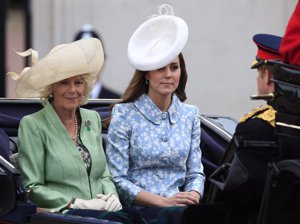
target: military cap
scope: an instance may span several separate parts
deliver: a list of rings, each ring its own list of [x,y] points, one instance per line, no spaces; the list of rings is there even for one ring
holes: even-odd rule
[[[265,64],[270,60],[280,60],[281,56],[279,50],[282,38],[282,37],[274,35],[268,34],[257,34],[253,36],[253,40],[255,44],[256,44],[258,49],[257,51],[256,58],[253,63],[250,69],[254,69],[263,64]]]

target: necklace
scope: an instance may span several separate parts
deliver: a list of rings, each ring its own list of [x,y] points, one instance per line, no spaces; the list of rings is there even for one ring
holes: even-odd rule
[[[78,127],[77,118],[75,114],[75,132],[73,137],[72,138],[73,141],[75,141],[78,133]]]

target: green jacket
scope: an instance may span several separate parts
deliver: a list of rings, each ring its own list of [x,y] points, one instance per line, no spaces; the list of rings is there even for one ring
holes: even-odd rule
[[[83,143],[89,151],[92,159],[92,165],[89,177],[88,175],[83,160],[79,152],[61,121],[49,102],[47,102],[44,108],[38,112],[24,117],[21,121],[18,134],[19,140],[19,158],[23,184],[26,189],[30,189],[29,198],[39,207],[50,209],[58,211],[68,205],[72,198],[90,199],[95,198],[97,194],[104,194],[113,193],[117,194],[115,186],[112,181],[108,168],[102,145],[101,128],[101,119],[97,112],[90,110],[80,108],[81,124],[80,135]]]

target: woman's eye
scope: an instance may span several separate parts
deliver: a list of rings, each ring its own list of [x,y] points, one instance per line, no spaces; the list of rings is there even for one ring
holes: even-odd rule
[[[177,65],[172,65],[171,68],[172,71],[174,71],[178,69],[180,67]]]
[[[84,84],[85,83],[81,80],[77,80],[79,81],[75,81],[75,85],[79,86],[80,85]]]
[[[63,80],[59,83],[62,85],[67,85],[69,83],[67,81]]]

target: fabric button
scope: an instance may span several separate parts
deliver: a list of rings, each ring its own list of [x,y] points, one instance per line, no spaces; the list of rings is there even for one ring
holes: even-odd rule
[[[162,116],[163,121],[164,120],[167,119],[167,113],[163,113]]]
[[[163,162],[167,163],[168,162],[168,158],[164,157],[166,158],[163,158]]]
[[[168,137],[164,136],[162,139],[163,142],[167,142],[169,140]]]

